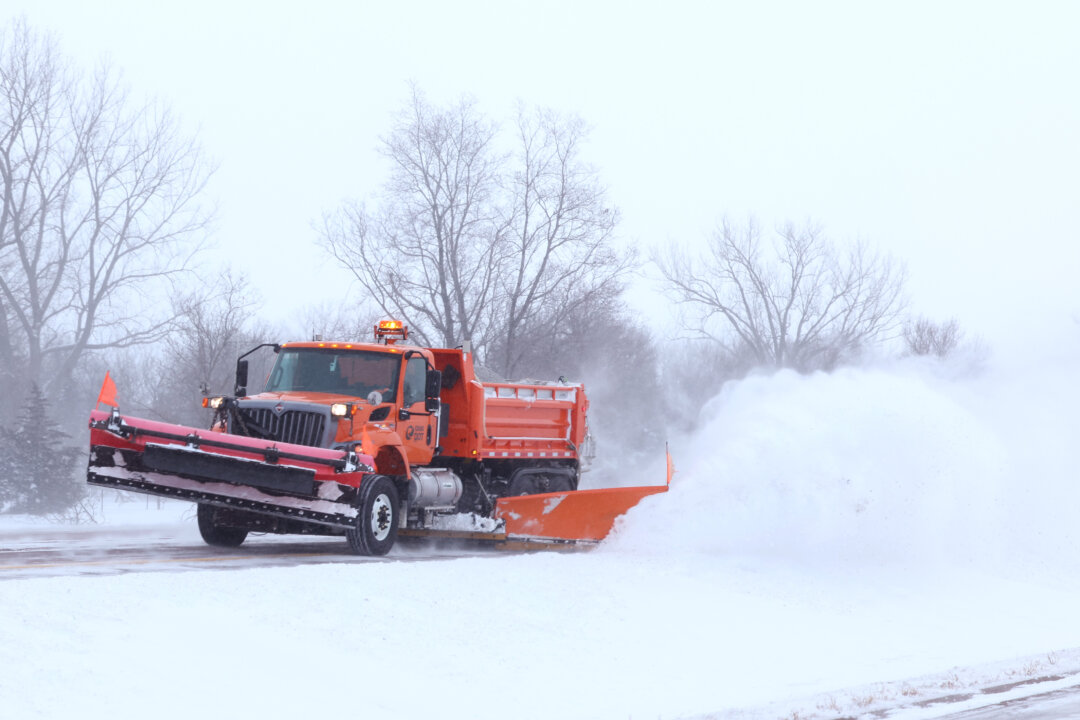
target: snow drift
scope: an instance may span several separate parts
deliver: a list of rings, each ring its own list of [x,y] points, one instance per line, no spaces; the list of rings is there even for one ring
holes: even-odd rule
[[[669,494],[648,498],[624,518],[610,544],[612,549],[632,552],[742,554],[815,562],[918,564],[967,563],[995,567],[1016,562],[1047,561],[1077,554],[1074,520],[1064,508],[1077,506],[1080,494],[1071,478],[1080,454],[1074,415],[1080,396],[1063,366],[1018,375],[997,371],[974,377],[957,377],[952,366],[932,362],[908,361],[874,369],[849,369],[803,376],[788,371],[727,384],[703,409],[699,432],[672,448],[678,472]]]

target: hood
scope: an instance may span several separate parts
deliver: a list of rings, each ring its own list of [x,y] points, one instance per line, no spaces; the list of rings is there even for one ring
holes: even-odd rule
[[[248,400],[268,402],[294,402],[328,406],[337,403],[353,403],[371,407],[364,398],[349,395],[333,393],[289,391],[291,392],[265,392],[243,398],[241,400]]]

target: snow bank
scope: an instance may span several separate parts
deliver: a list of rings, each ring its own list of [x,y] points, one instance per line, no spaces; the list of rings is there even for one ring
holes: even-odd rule
[[[851,369],[805,376],[787,372],[730,383],[703,410],[700,432],[671,448],[678,471],[670,493],[648,498],[625,517],[610,545],[621,552],[745,554],[808,562],[1011,565],[1080,555],[1071,510],[1080,500],[1074,477],[1080,456],[1075,410],[1080,404],[1080,394],[1066,367],[1056,366],[1025,373],[992,372],[973,378],[955,378],[949,366],[913,361],[876,369]]]
[[[358,710],[365,718],[474,720],[571,718],[780,717],[833,717],[867,710],[867,695],[882,703],[938,697],[964,680],[949,668],[1008,658],[1045,658],[1042,668],[1019,665],[974,680],[995,682],[1048,671],[1048,648],[1080,645],[1073,588],[1050,589],[1033,598],[1028,585],[966,572],[898,582],[893,572],[873,569],[858,577],[748,563],[737,557],[703,563],[700,556],[646,558],[610,553],[509,555],[435,561],[368,562],[222,572],[140,573],[107,577],[61,577],[0,582],[0,704],[6,717],[86,718],[323,717]],[[868,685],[921,677],[899,692]],[[1060,654],[1062,662],[1052,670],[1076,670],[1076,657]],[[836,711],[809,713],[823,703]]]
[[[0,515],[0,535],[12,535],[24,531],[85,534],[96,529],[118,530],[147,527],[172,527],[189,526],[194,522],[195,505],[189,502],[148,496],[106,488],[90,487],[85,501],[86,511],[92,514],[94,520],[89,522],[83,514],[77,522],[67,522],[50,517],[16,514]]]

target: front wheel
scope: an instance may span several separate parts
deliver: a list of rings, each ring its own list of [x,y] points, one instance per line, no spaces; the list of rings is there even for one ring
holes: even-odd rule
[[[345,531],[350,548],[356,553],[362,555],[386,555],[396,541],[399,519],[399,500],[397,490],[390,478],[380,475],[370,475],[365,477],[360,489],[357,517],[353,527]]]
[[[199,503],[197,509],[197,518],[198,526],[201,536],[208,545],[222,547],[237,547],[241,545],[248,535],[248,531],[243,529],[219,525],[217,521],[217,509],[213,506]]]

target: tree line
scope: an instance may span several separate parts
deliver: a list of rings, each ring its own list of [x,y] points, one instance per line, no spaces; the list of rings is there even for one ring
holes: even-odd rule
[[[760,368],[828,371],[898,337],[912,354],[946,356],[963,340],[957,323],[908,318],[903,265],[866,245],[838,246],[819,227],[786,225],[768,234],[755,223],[722,223],[698,251],[671,248],[645,259],[619,235],[620,213],[598,170],[585,160],[588,126],[575,115],[520,105],[509,124],[498,123],[469,98],[439,106],[415,86],[378,146],[392,167],[379,191],[326,211],[311,241],[352,275],[367,304],[345,313],[309,308],[313,330],[345,340],[364,340],[379,317],[401,318],[421,344],[449,347],[469,345],[489,376],[510,379],[567,377],[588,383],[599,437],[646,454],[660,447],[673,420],[689,424],[697,408],[721,383]],[[279,333],[274,323],[258,318],[258,302],[245,277],[227,268],[209,282],[193,277],[194,264],[210,241],[212,210],[203,190],[214,170],[193,134],[162,103],[138,101],[107,66],[88,74],[65,58],[56,39],[16,19],[0,36],[0,454],[0,511],[60,512],[79,496],[64,475],[74,478],[82,449],[73,441],[105,368],[122,378],[130,410],[189,425],[202,423],[198,397],[231,389],[232,364],[240,352]],[[671,353],[630,313],[624,299],[632,277],[645,263],[657,268],[689,352]],[[81,401],[77,418],[47,410]]]

